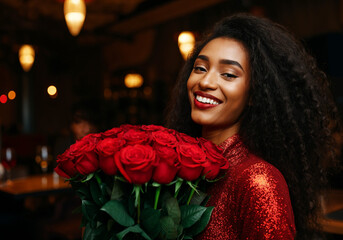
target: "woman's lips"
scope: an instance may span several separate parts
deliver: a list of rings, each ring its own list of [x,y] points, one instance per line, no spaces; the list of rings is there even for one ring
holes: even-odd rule
[[[206,109],[215,107],[221,103],[222,101],[215,97],[209,94],[202,92],[198,91],[194,93],[194,102],[195,106],[201,109]]]

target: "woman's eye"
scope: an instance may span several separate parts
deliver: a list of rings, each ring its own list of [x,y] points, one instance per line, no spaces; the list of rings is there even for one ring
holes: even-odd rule
[[[237,78],[237,76],[229,73],[222,73],[221,75],[225,78],[229,79],[236,78]]]
[[[202,72],[206,72],[206,68],[205,68],[201,66],[194,66],[193,70],[195,70],[193,71],[197,73],[198,71],[198,73]]]

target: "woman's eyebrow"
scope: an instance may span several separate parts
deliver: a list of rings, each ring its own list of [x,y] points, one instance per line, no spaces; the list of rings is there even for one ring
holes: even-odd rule
[[[209,58],[207,56],[203,55],[199,55],[198,54],[197,59],[206,60],[204,61],[209,61]]]
[[[238,66],[244,73],[244,70],[242,66],[241,66],[239,62],[233,60],[227,59],[222,59],[218,62],[221,64],[233,65]]]
[[[244,73],[244,70],[240,63],[236,61],[228,59],[221,59],[219,62],[220,64],[233,65],[238,66]],[[209,58],[205,55],[198,55],[197,58],[198,59],[204,60],[205,61],[209,61]]]

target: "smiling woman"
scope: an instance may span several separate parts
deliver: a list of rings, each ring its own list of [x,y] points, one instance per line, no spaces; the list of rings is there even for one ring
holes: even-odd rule
[[[242,113],[248,99],[250,73],[249,72],[249,61],[247,52],[241,43],[232,39],[224,38],[216,38],[208,43],[200,52],[194,64],[194,68],[188,80],[187,85],[189,97],[191,105],[191,116],[194,122],[202,125],[202,136],[217,144],[219,144],[234,134],[238,132],[239,126],[239,117]]]
[[[245,15],[234,15],[219,22],[205,39],[197,45],[185,64],[174,90],[168,116],[168,127],[197,137],[202,136],[222,147],[229,166],[225,177],[208,190],[212,197],[208,202],[208,206],[215,206],[209,225],[198,239],[315,239],[320,232],[320,227],[317,220],[320,213],[320,204],[319,195],[325,183],[325,171],[323,163],[335,162],[334,147],[332,135],[334,129],[341,129],[336,108],[329,90],[326,77],[317,67],[313,59],[298,41],[281,26],[266,19]]]

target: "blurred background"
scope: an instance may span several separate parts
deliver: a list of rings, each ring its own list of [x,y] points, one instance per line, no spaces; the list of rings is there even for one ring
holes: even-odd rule
[[[329,77],[336,102],[342,112],[343,105],[343,0],[296,0],[282,1],[248,0],[85,0],[81,11],[85,14],[84,22],[79,22],[79,27],[67,24],[68,7],[64,7],[64,0],[0,0],[0,145],[3,162],[10,150],[16,161],[15,169],[12,173],[12,178],[40,173],[52,172],[56,155],[60,154],[74,141],[89,132],[102,131],[124,123],[137,124],[164,124],[164,111],[177,76],[184,63],[184,58],[180,50],[179,35],[185,31],[191,32],[196,41],[221,18],[237,12],[247,12],[259,16],[264,16],[285,26],[299,38],[317,59],[319,65]],[[336,174],[332,179],[333,187],[342,188],[342,176]],[[22,50],[23,45],[29,45],[32,47]],[[72,5],[81,0],[70,0]],[[20,62],[20,57],[24,58],[25,63]],[[45,158],[47,165],[41,165]],[[68,9],[73,11],[74,4]]]

